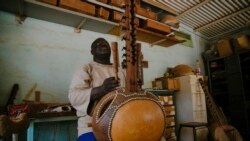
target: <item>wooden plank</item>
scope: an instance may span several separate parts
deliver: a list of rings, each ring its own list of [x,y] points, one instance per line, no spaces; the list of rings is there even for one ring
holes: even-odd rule
[[[100,2],[96,0],[85,0],[88,2],[93,4],[97,6],[100,6],[110,9],[122,12],[124,12],[124,9],[122,9],[118,7],[110,5],[106,3]]]
[[[168,25],[164,24],[151,20],[147,19],[149,20],[145,20],[142,25],[143,28],[159,33],[163,34],[167,34],[171,32],[171,29]]]
[[[75,16],[79,16],[81,18],[83,17],[88,19],[92,21],[95,21],[100,24],[108,24],[112,26],[117,25],[117,23],[116,23],[99,18],[93,16],[78,12],[70,10],[70,9],[63,8],[51,5],[41,2],[34,0],[25,0],[23,1],[27,3],[26,7],[27,6],[26,8],[33,9],[30,11],[33,12],[32,10],[34,9],[33,7],[37,8],[38,7],[39,7],[38,11],[36,11],[33,13],[41,13],[42,10],[44,15],[44,11],[47,15],[47,13],[52,12],[53,16],[56,14],[57,17],[57,14],[64,14],[63,16],[67,16],[65,14],[71,14]],[[48,19],[42,19],[45,20],[49,21],[51,22],[55,22]],[[28,13],[29,14],[28,16],[34,17],[34,16],[29,13]],[[47,12],[48,9],[52,11]],[[93,24],[97,24],[95,23],[90,23]],[[43,16],[42,14],[39,15]],[[49,18],[51,16],[50,14]],[[35,17],[35,18],[39,18],[37,17]],[[95,2],[97,2],[96,0]],[[62,20],[64,21],[66,20]],[[65,22],[61,22],[63,23]],[[65,25],[67,25],[66,23]],[[72,26],[71,24],[70,26]]]
[[[122,20],[123,14],[123,13],[116,11],[112,11],[111,18],[112,21],[116,22],[120,22]]]
[[[95,6],[86,2],[84,2],[80,0],[60,0],[59,6],[67,8],[74,10],[94,16],[95,14]]]
[[[185,41],[178,40],[173,37],[166,37],[165,35],[157,33],[140,28],[137,28],[137,35],[136,37],[138,41],[142,41],[148,43],[150,43],[151,44],[163,39],[166,40],[158,44],[155,45],[157,45],[165,47],[169,47],[176,44],[184,42]],[[115,27],[108,32],[108,34],[109,34],[113,35],[118,36],[122,35],[123,31],[122,33],[121,28],[120,26],[117,26]]]
[[[106,9],[102,7],[100,7],[99,9],[98,7],[97,13],[98,17],[108,20],[109,18],[110,13],[109,10]]]

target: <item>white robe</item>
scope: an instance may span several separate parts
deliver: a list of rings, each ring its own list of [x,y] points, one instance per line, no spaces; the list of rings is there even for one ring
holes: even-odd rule
[[[87,113],[87,109],[90,102],[90,97],[92,88],[97,87],[103,84],[103,81],[107,78],[114,76],[114,72],[113,67],[112,65],[105,65],[94,62],[91,63],[86,65],[85,65],[78,70],[76,72],[74,75],[70,86],[69,93],[68,97],[73,107],[77,110],[78,122],[78,136],[88,132],[93,132],[92,127],[87,126],[92,123],[92,117],[90,117]],[[120,71],[119,73],[120,83],[121,81],[121,86],[124,86],[124,79],[125,81],[124,73]]]

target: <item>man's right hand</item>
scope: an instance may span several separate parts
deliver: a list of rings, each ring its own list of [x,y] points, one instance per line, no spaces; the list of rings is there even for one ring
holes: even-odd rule
[[[104,94],[106,94],[114,90],[115,90],[115,88],[119,86],[119,81],[114,79],[116,78],[114,77],[110,77],[106,79],[105,79],[101,87]]]
[[[113,77],[108,77],[110,78],[106,78],[101,86],[93,88],[91,92],[91,101],[94,101],[100,98],[110,92],[114,90],[116,90],[114,89],[120,85],[119,80],[115,80],[115,78]]]
[[[106,78],[101,86],[93,88],[91,92],[90,102],[87,110],[87,112],[90,116],[94,102],[99,99],[103,96],[112,91],[116,89],[115,88],[119,86],[119,80],[115,80],[115,78],[113,77],[108,77],[110,78]]]

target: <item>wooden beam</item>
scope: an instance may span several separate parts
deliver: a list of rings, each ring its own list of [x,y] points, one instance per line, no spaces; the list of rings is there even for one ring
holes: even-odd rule
[[[200,3],[185,11],[177,16],[177,18],[179,18],[186,15],[186,14],[190,13],[195,10],[204,5],[210,1],[212,0],[206,0]]]
[[[216,20],[206,24],[203,26],[199,27],[193,30],[197,31],[196,32],[201,30],[207,27],[218,23],[233,17],[238,15],[239,14],[243,13],[249,10],[250,10],[250,7],[246,7],[246,8],[240,10],[234,13],[223,17],[224,18],[218,19]]]
[[[169,12],[175,15],[179,15],[175,10],[170,7],[166,5],[156,1],[157,0],[143,0],[143,2],[147,3],[154,6]]]

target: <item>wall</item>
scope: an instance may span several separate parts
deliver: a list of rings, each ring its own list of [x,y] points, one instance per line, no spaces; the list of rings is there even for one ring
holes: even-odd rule
[[[15,20],[15,16],[11,14],[0,11],[0,92],[0,106],[4,105],[6,102],[10,93],[11,88],[14,83],[17,83],[21,86],[15,103],[20,103],[34,84],[38,84],[36,90],[41,91],[42,95],[41,101],[54,102],[68,102],[67,96],[71,78],[76,68],[92,60],[92,57],[90,53],[90,44],[98,37],[104,37],[110,42],[117,40],[120,48],[124,43],[120,39],[114,36],[92,32],[84,30],[80,33],[74,33],[73,28],[66,26],[39,20],[31,18],[27,18],[23,24],[18,24]],[[144,70],[145,83],[144,88],[151,87],[151,81],[155,78],[163,75],[167,67],[172,67],[178,64],[186,64],[194,66],[196,59],[200,58],[200,52],[204,49],[205,43],[201,38],[193,34],[192,37],[194,44],[193,48],[177,45],[167,48],[156,46],[152,47],[148,44],[142,42],[142,50],[144,54],[144,59],[149,61],[149,68]],[[29,98],[34,100],[34,94]]]

